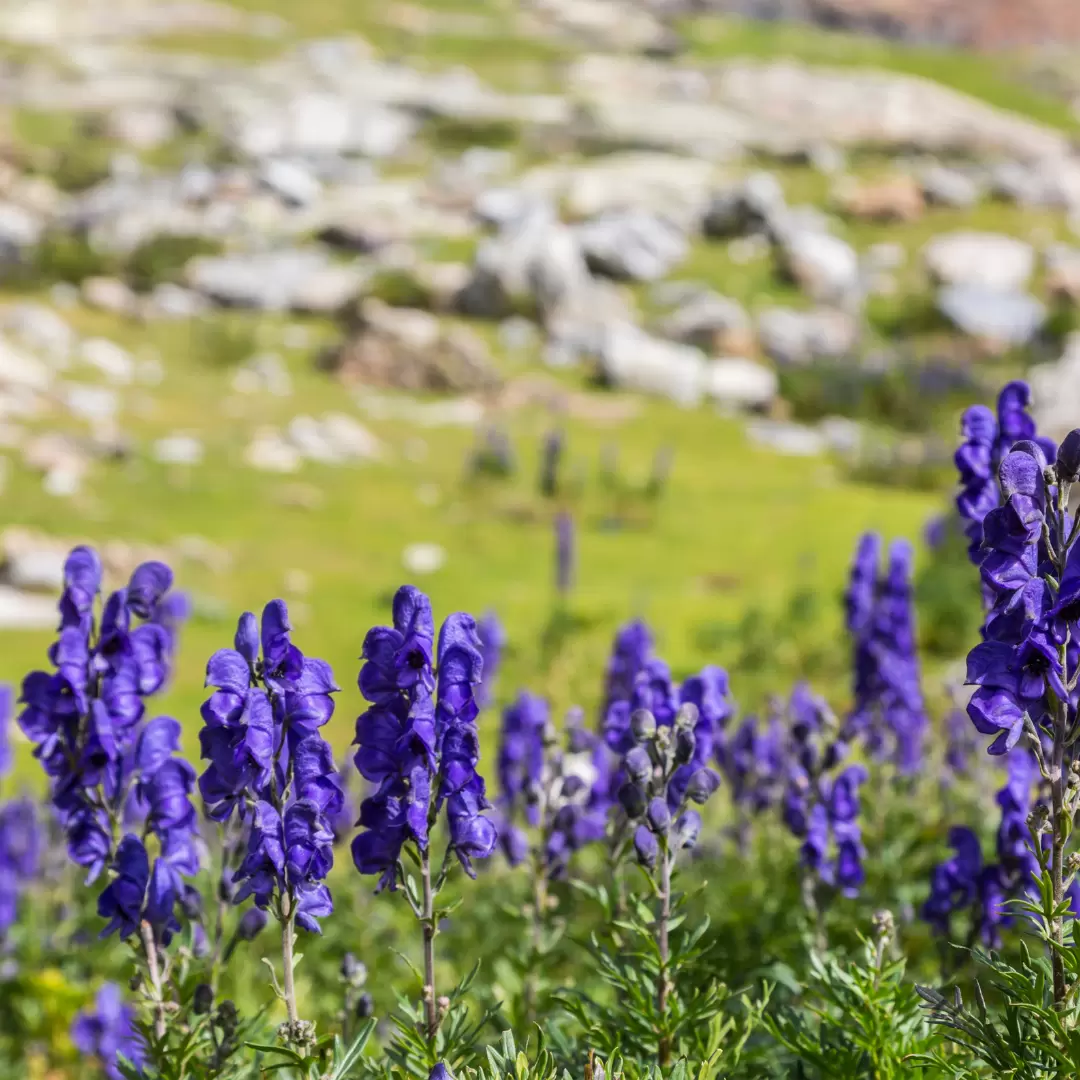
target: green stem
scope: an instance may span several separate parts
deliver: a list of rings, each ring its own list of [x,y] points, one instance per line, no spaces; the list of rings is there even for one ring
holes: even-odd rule
[[[294,1030],[299,1018],[297,1006],[294,979],[294,945],[295,923],[291,894],[285,890],[282,895],[282,919],[283,991],[289,1021]]]
[[[658,1046],[658,1063],[664,1069],[670,1064],[672,1051],[671,1036],[667,1026],[667,1012],[670,989],[669,964],[670,960],[669,929],[671,910],[671,859],[668,842],[666,837],[662,843],[659,895],[660,904],[657,925],[657,937],[660,965],[657,998],[658,1025],[660,1036]]]
[[[437,1006],[435,982],[435,956],[434,941],[436,932],[429,849],[425,848],[421,853],[421,871],[423,891],[422,924],[423,931],[424,977],[423,995],[426,1021],[426,1037],[429,1043],[434,1043],[440,1020]]]

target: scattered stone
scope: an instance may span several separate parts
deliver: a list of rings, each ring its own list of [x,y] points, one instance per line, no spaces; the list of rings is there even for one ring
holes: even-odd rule
[[[52,374],[47,365],[33,355],[18,348],[0,336],[0,388],[14,388],[42,392],[48,389],[52,380]]]
[[[789,422],[760,419],[747,425],[747,434],[752,442],[788,456],[801,456],[806,457],[819,456],[827,450],[826,440],[818,430],[807,426]]]
[[[860,184],[842,189],[838,194],[838,203],[842,212],[856,219],[877,222],[895,222],[908,223],[916,221],[923,215],[925,208],[923,193],[918,183],[912,177],[898,176],[884,180]]]
[[[174,138],[179,130],[173,111],[150,104],[131,103],[113,110],[107,118],[106,133],[109,138],[137,150],[150,150],[160,146]]]
[[[44,231],[44,224],[38,216],[26,207],[10,202],[0,202],[0,260],[8,261],[19,258],[20,254],[37,245]]]
[[[1021,289],[1027,284],[1035,268],[1035,252],[1030,244],[1007,235],[972,231],[958,231],[937,236],[922,249],[923,260],[932,279],[938,284],[980,286],[985,289],[1009,292]]]
[[[1065,303],[1075,306],[1080,305],[1080,250],[1056,243],[1045,252],[1046,276],[1046,289],[1052,301]]]
[[[983,194],[983,188],[977,180],[966,172],[938,164],[926,169],[921,175],[921,187],[923,196],[928,204],[953,208],[970,208],[979,202]]]
[[[302,459],[300,451],[278,431],[272,428],[260,428],[244,452],[244,460],[251,467],[262,471],[286,474],[298,472]]]
[[[204,316],[209,309],[209,304],[205,297],[193,291],[171,282],[164,282],[157,285],[142,304],[142,312],[145,317],[152,319],[156,318],[182,320],[192,319]]]
[[[665,217],[640,210],[610,212],[582,225],[577,232],[589,268],[596,272],[619,280],[654,281],[665,276],[686,258],[689,249],[686,235]]]
[[[83,280],[80,288],[82,300],[88,307],[127,317],[135,313],[137,302],[136,297],[128,285],[119,279],[106,277],[91,277]]]
[[[251,358],[235,372],[232,381],[232,389],[236,392],[246,394],[266,392],[279,397],[289,397],[292,393],[292,379],[281,357],[274,353],[262,353]]]
[[[22,631],[38,631],[55,629],[57,619],[55,598],[30,595],[6,586],[0,586],[0,629]]]
[[[1077,424],[1077,418],[1080,414],[1080,332],[1073,331],[1066,338],[1062,355],[1057,361],[1037,365],[1029,369],[1026,375],[1032,394],[1032,413],[1038,423],[1039,431],[1052,437],[1060,439]]]
[[[742,409],[765,409],[776,397],[780,386],[775,372],[751,360],[740,357],[730,357],[711,361],[708,365],[705,377],[705,394],[721,405]]]
[[[155,461],[162,464],[176,466],[194,466],[203,462],[204,450],[202,442],[196,436],[177,433],[154,441],[152,453]]]
[[[95,386],[78,383],[65,383],[61,388],[60,393],[66,407],[71,414],[93,424],[105,424],[113,420],[119,412],[120,398],[116,391],[107,387]]]
[[[721,239],[769,233],[773,222],[787,210],[782,186],[772,173],[760,172],[749,176],[742,184],[714,195],[705,212],[702,223],[703,232],[707,237]]]
[[[440,545],[432,543],[415,543],[407,546],[402,553],[402,562],[404,567],[409,573],[426,575],[437,572],[445,565],[446,557],[446,552]]]
[[[482,339],[466,327],[444,327],[434,315],[417,309],[394,308],[370,297],[359,305],[357,323],[351,336],[338,348],[324,357],[324,364],[344,379],[379,387],[390,387],[412,391],[467,392],[495,389],[501,381]]]
[[[777,363],[795,365],[805,364],[817,359],[837,359],[848,355],[854,350],[858,340],[858,326],[854,318],[846,312],[825,308],[809,311],[800,311],[784,308],[770,308],[759,313],[757,326],[759,341],[764,352]]]
[[[736,301],[709,291],[703,293],[698,290],[698,295],[689,300],[664,320],[660,329],[662,336],[696,347],[711,355],[749,355],[754,349],[754,335],[748,314],[743,306]]]
[[[518,353],[526,351],[534,347],[538,341],[538,335],[535,325],[528,320],[520,316],[512,316],[500,322],[498,330],[500,344],[508,351]]]
[[[863,260],[864,267],[871,272],[882,272],[898,270],[904,266],[907,260],[907,251],[899,242],[880,242],[870,246],[865,253]]]
[[[275,158],[263,163],[259,174],[262,184],[276,195],[287,205],[293,207],[306,207],[317,201],[322,191],[322,185],[316,176],[303,164],[293,160]]]
[[[66,363],[74,348],[77,336],[60,315],[51,308],[34,302],[27,302],[17,304],[4,310],[0,316],[0,325],[4,332],[32,351],[45,354],[57,366]]]
[[[607,327],[599,350],[598,363],[601,374],[610,385],[667,398],[685,407],[697,406],[705,392],[706,366],[704,355],[696,348],[666,341],[651,336],[633,324],[616,322]]]
[[[135,378],[135,362],[131,354],[115,343],[103,338],[90,338],[81,342],[78,348],[78,357],[84,363],[96,369],[112,383],[120,385],[129,385]]]
[[[1046,319],[1046,308],[1037,299],[1023,292],[1008,292],[978,284],[960,284],[947,286],[940,291],[937,298],[937,308],[958,329],[997,350],[1026,345],[1036,336]]]
[[[800,230],[784,235],[777,254],[782,268],[809,297],[818,303],[845,306],[857,301],[861,293],[859,261],[855,251],[847,242],[826,233]]]
[[[356,403],[370,418],[382,421],[398,420],[428,428],[449,427],[474,427],[481,422],[484,416],[484,405],[474,398],[460,398],[447,401],[426,402],[403,396],[388,397],[364,391],[356,394]],[[422,461],[426,452],[426,443],[418,439],[411,439],[406,442],[405,455],[408,460],[415,462]]]

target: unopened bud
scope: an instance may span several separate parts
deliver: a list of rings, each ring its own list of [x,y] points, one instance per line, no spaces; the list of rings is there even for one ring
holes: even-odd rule
[[[1032,808],[1027,817],[1027,825],[1032,834],[1037,836],[1047,831],[1049,827],[1049,811],[1047,807],[1044,803],[1038,803]]]
[[[358,997],[355,1008],[355,1015],[356,1019],[363,1020],[368,1018],[374,1013],[374,1004],[373,999],[370,993],[364,992]]]
[[[679,708],[675,720],[675,726],[678,730],[687,731],[692,731],[698,722],[699,714],[697,707],[691,702],[685,702]]]
[[[1076,852],[1071,852],[1066,858],[1064,864],[1066,873],[1070,874],[1074,874],[1080,871],[1080,853]]]
[[[448,996],[440,995],[437,1000],[437,1007],[440,1016],[444,1016],[450,1008],[450,999]]]
[[[214,992],[212,987],[206,983],[201,983],[196,986],[193,996],[192,1010],[197,1015],[204,1015],[210,1012],[213,1006],[214,998]]]
[[[872,928],[875,935],[880,941],[886,943],[892,939],[895,929],[895,921],[892,912],[887,909],[882,909],[874,914],[872,918]]]
[[[1054,468],[1057,479],[1066,482],[1075,482],[1080,479],[1080,428],[1074,428],[1063,439],[1058,449]]]
[[[618,795],[619,803],[629,819],[638,819],[645,811],[647,804],[645,792],[634,783],[628,782],[619,789]]]
[[[657,727],[655,717],[648,709],[637,709],[631,714],[630,723],[631,731],[636,741],[643,742],[652,739],[656,733]]]
[[[676,731],[675,739],[674,760],[675,765],[682,765],[687,763],[693,758],[696,747],[696,739],[692,729],[681,728]]]

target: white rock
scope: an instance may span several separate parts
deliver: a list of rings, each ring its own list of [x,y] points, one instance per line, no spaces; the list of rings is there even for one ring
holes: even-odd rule
[[[928,242],[922,253],[926,268],[934,281],[943,285],[970,285],[1003,292],[1013,292],[1024,288],[1035,270],[1035,252],[1031,244],[1003,234],[971,231],[958,231],[940,235]]]
[[[76,337],[74,332],[59,314],[43,304],[27,302],[17,304],[3,312],[0,322],[5,332],[32,351],[46,354],[58,367],[67,361],[75,345]]]
[[[341,456],[331,441],[327,438],[319,421],[310,416],[302,415],[293,418],[289,423],[287,429],[287,436],[289,440],[306,459],[325,464],[336,464],[340,462]]]
[[[301,453],[275,429],[265,427],[257,432],[245,451],[244,460],[250,467],[265,471],[285,474],[298,472],[302,461]]]
[[[404,567],[409,573],[426,575],[436,572],[444,566],[446,559],[446,552],[440,545],[432,543],[415,543],[407,546],[402,553],[402,562]]]
[[[196,436],[180,433],[175,433],[155,441],[152,450],[154,460],[162,464],[184,466],[198,465],[203,460],[204,452],[203,444]]]
[[[1000,347],[1012,347],[1026,345],[1036,335],[1046,319],[1046,309],[1042,303],[1028,293],[1004,291],[975,284],[958,284],[942,288],[937,299],[937,306],[949,321],[965,333],[992,343]]]
[[[21,206],[8,202],[0,202],[0,250],[6,249],[9,254],[18,252],[25,248],[34,247],[39,241],[43,231],[43,224],[33,213]]]
[[[0,586],[0,629],[25,631],[54,630],[57,620],[55,598],[27,594],[6,586]]]
[[[67,555],[60,549],[40,547],[7,552],[0,571],[0,575],[7,585],[20,590],[59,593],[64,583],[64,566]]]
[[[852,247],[844,241],[827,233],[800,230],[783,236],[781,258],[787,270],[803,292],[819,303],[842,305],[858,297],[860,280],[858,256]]]
[[[721,404],[733,407],[754,409],[766,407],[777,395],[779,387],[777,373],[757,363],[741,357],[715,359],[708,364],[705,376],[705,394]]]
[[[322,186],[317,177],[305,166],[297,161],[275,158],[265,163],[260,172],[260,181],[288,205],[296,207],[306,207],[317,201],[322,191]]]
[[[685,407],[697,406],[705,392],[706,366],[704,355],[698,349],[653,337],[633,324],[616,321],[605,328],[599,354],[599,364],[602,375],[613,385],[646,393],[666,397]]]
[[[665,276],[687,257],[689,249],[687,237],[674,223],[659,215],[639,210],[608,212],[582,225],[577,232],[590,269],[619,280],[654,281]]]
[[[79,360],[93,367],[115,384],[126,385],[133,381],[135,373],[135,363],[131,354],[115,343],[103,338],[91,338],[83,341],[78,348]]]
[[[84,469],[71,464],[57,467],[49,470],[46,474],[43,481],[43,489],[49,496],[64,498],[73,496],[80,490],[85,473]]]
[[[118,393],[110,388],[77,383],[65,383],[61,389],[61,395],[67,408],[73,415],[93,423],[99,423],[111,420],[117,415],[120,405],[120,399]]]
[[[0,387],[14,387],[41,392],[47,390],[52,380],[52,374],[46,364],[32,355],[16,347],[4,338],[0,337]]]
[[[346,459],[363,460],[379,460],[383,454],[382,444],[371,432],[354,418],[344,413],[330,413],[323,416],[322,426],[324,435],[340,456]]]
[[[824,436],[813,428],[793,423],[765,420],[751,422],[746,428],[751,441],[785,455],[794,456],[818,456],[828,448]]]
[[[115,278],[103,277],[89,277],[82,282],[81,291],[83,302],[89,307],[115,314],[127,316],[133,313],[136,305],[135,295],[125,282]]]

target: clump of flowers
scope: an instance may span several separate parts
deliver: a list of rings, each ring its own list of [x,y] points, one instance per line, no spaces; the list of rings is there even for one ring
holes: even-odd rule
[[[121,1056],[137,1069],[141,1069],[146,1061],[145,1044],[135,1025],[134,1009],[124,1002],[120,989],[113,983],[104,983],[97,992],[93,1009],[79,1012],[73,1021],[70,1034],[73,1045],[86,1058],[96,1059],[109,1080],[123,1080],[126,1074],[121,1068],[119,1060]]]
[[[477,703],[481,709],[489,707],[493,701],[496,678],[501,665],[502,655],[507,643],[507,637],[505,629],[495,612],[489,611],[477,622],[477,631],[480,642],[480,650],[482,658],[482,677],[476,691]]]
[[[91,548],[77,546],[66,559],[58,636],[49,653],[52,670],[31,672],[22,684],[20,723],[49,779],[52,808],[64,831],[70,860],[87,870],[89,884],[107,870],[109,880],[99,898],[98,911],[108,921],[104,934],[138,935],[145,954],[158,1033],[164,1030],[163,986],[166,973],[159,964],[158,951],[179,927],[174,908],[197,904],[195,891],[186,880],[199,870],[196,817],[190,800],[194,777],[189,765],[176,757],[180,726],[167,716],[144,723],[145,700],[163,687],[169,673],[175,636],[175,611],[170,599],[172,572],[161,562],[147,562],[135,569],[127,586],[108,595],[98,612],[102,579],[101,561]],[[142,818],[142,835],[120,830]],[[152,862],[147,842],[153,836],[158,850]]]
[[[370,706],[356,721],[356,764],[360,774],[379,787],[362,803],[359,822],[361,831],[352,842],[353,861],[360,873],[378,875],[378,889],[405,886],[405,894],[424,933],[424,1036],[432,1054],[441,1020],[435,989],[434,942],[440,918],[434,903],[449,874],[454,856],[468,875],[475,876],[473,860],[490,856],[496,847],[497,829],[485,813],[489,808],[484,781],[477,770],[479,759],[475,689],[482,679],[482,657],[474,618],[464,613],[451,614],[442,624],[436,644],[430,599],[414,586],[402,586],[393,599],[393,625],[372,628],[365,637],[359,687]],[[440,817],[446,820],[448,840],[441,866],[433,872],[431,838]],[[419,889],[404,868],[406,855],[420,867],[421,883]]]
[[[208,661],[206,681],[214,690],[201,709],[205,727],[199,732],[203,758],[209,762],[198,782],[209,818],[227,823],[235,812],[247,827],[247,850],[233,877],[236,904],[251,896],[258,908],[271,911],[282,929],[283,977],[280,990],[290,1019],[281,1034],[286,1044],[305,1045],[311,1042],[311,1026],[299,1018],[295,992],[293,947],[295,926],[319,934],[319,919],[333,913],[333,902],[325,879],[333,863],[333,816],[342,810],[344,798],[338,783],[332,750],[318,731],[332,716],[337,683],[327,662],[305,656],[292,641],[286,603],[274,599],[265,606],[259,623],[251,612],[240,616],[232,648],[218,650]]]
[[[858,545],[845,597],[846,621],[853,645],[854,706],[846,724],[846,737],[863,736],[873,757],[892,761],[901,775],[913,775],[921,769],[927,721],[923,701],[915,632],[911,546],[903,539],[890,545],[885,573],[880,570],[880,539],[873,533],[864,535]]]
[[[19,798],[0,803],[0,939],[4,936],[17,919],[21,893],[28,884],[33,881],[38,871],[42,841],[36,806],[30,798]],[[13,693],[9,686],[0,683],[0,782],[10,775],[12,764],[8,734],[8,728],[13,715]]]

